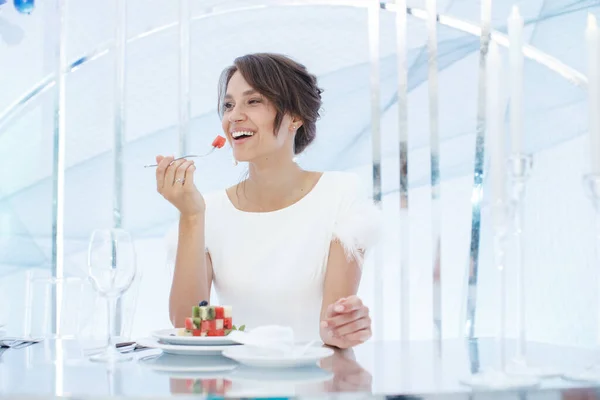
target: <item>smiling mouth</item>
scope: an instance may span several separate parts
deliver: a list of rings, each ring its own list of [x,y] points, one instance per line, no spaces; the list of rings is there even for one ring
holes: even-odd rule
[[[254,132],[248,131],[237,131],[232,133],[232,138],[235,140],[240,140],[246,138],[252,137],[254,134]]]

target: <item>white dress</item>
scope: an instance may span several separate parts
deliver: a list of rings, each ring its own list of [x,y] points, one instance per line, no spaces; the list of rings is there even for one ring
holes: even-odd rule
[[[294,331],[295,339],[299,341],[319,339],[320,312],[322,304],[324,280],[331,241],[338,240],[344,247],[347,257],[360,257],[360,249],[368,251],[377,239],[379,230],[379,210],[374,206],[357,175],[345,172],[325,172],[311,191],[297,202],[283,209],[271,212],[245,212],[235,208],[224,190],[205,195],[206,207],[206,246],[211,258],[214,272],[214,285],[220,305],[232,305],[234,325],[250,328],[267,325],[277,325],[291,327]],[[176,234],[172,234],[168,253],[173,263],[176,251]]]

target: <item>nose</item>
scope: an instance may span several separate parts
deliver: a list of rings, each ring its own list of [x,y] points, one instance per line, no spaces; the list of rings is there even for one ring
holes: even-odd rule
[[[230,122],[239,122],[245,120],[245,115],[242,111],[238,105],[235,105],[233,109],[230,112],[228,117]]]

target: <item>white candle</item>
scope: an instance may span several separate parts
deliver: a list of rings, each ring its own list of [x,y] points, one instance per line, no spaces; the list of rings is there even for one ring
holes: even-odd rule
[[[513,155],[521,154],[523,151],[522,145],[523,139],[523,63],[523,18],[521,17],[517,6],[513,6],[512,12],[508,20],[509,46],[510,87],[510,121],[511,143],[511,150]]]
[[[600,81],[599,77],[600,59],[600,33],[598,27],[597,21],[594,15],[588,13],[588,20],[586,34],[588,49],[588,75],[589,129],[590,161],[592,174],[600,174]]]
[[[481,12],[481,22],[482,26],[487,27],[489,27],[491,22],[491,13],[492,9],[491,0],[482,0],[480,12]]]
[[[490,44],[487,63],[488,81],[488,103],[487,116],[489,139],[489,144],[488,148],[491,154],[490,171],[492,182],[492,199],[494,203],[504,201],[506,189],[505,182],[506,170],[505,159],[504,120],[503,116],[502,97],[500,92],[502,71],[502,64],[498,45],[492,40]]]

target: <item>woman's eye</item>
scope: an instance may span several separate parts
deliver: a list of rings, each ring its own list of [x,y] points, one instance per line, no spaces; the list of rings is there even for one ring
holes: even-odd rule
[[[259,99],[252,99],[247,103],[252,104],[257,104],[261,102],[261,100]]]
[[[229,110],[229,109],[233,108],[233,104],[231,103],[225,103],[223,106],[223,107],[225,110]]]

